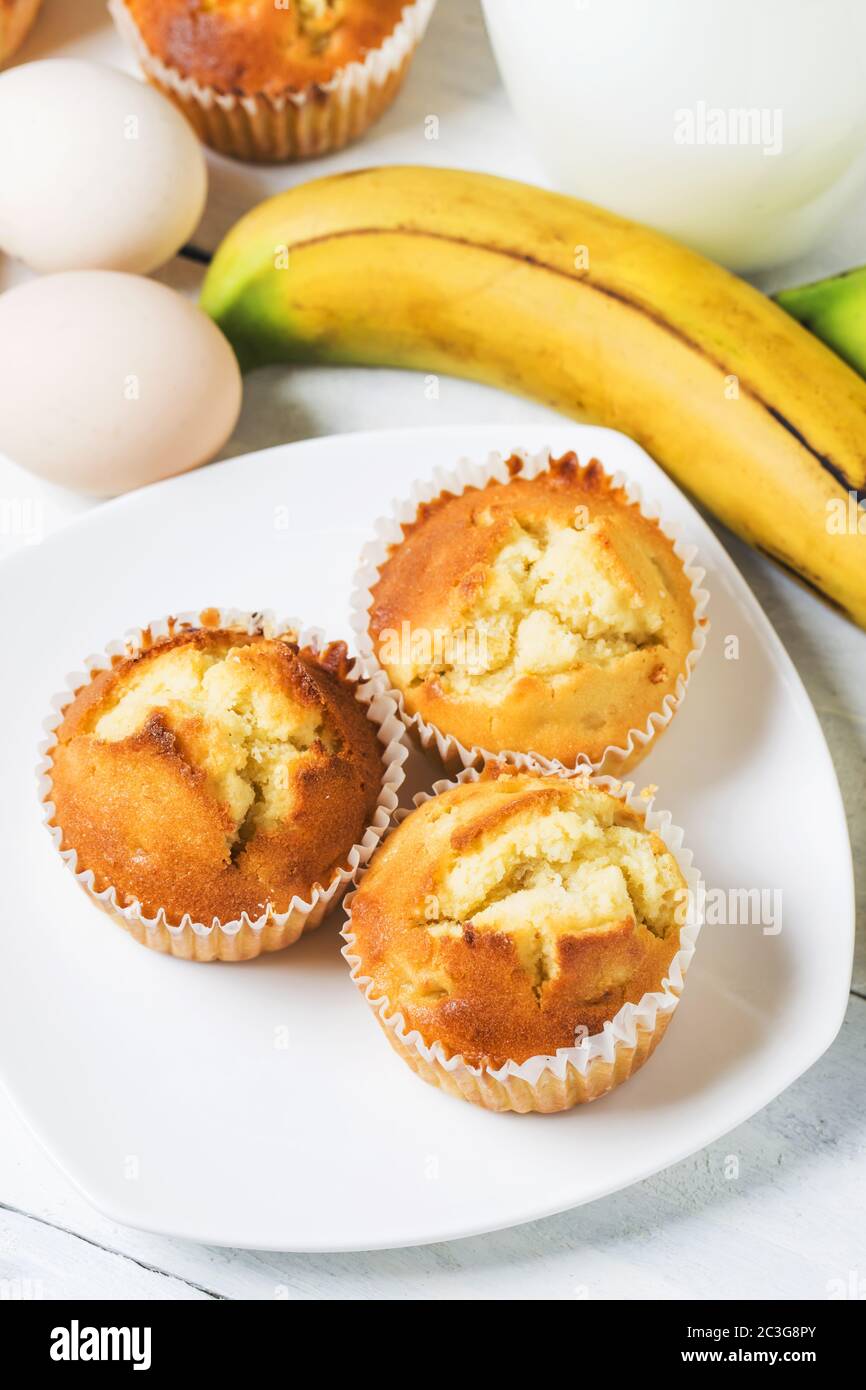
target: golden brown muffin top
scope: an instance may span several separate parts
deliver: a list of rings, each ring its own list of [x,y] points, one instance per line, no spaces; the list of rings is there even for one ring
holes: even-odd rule
[[[0,0],[0,65],[16,52],[26,37],[41,5],[42,0]]]
[[[686,917],[687,886],[676,860],[657,834],[646,830],[642,816],[587,779],[525,774],[493,763],[477,782],[467,782],[422,804],[390,835],[375,855],[352,902],[350,954],[360,957],[359,975],[371,977],[375,989],[430,1046],[439,1041],[449,1055],[461,1054],[471,1064],[495,1067],[573,1046],[580,1026],[595,1034],[627,1002],[659,988],[679,945],[679,929]]]
[[[272,0],[124,0],[149,51],[160,60],[201,85],[225,94],[277,96],[328,82],[335,73],[380,47],[399,22],[408,0],[286,0],[279,4]]]
[[[630,728],[643,727],[686,670],[695,620],[690,584],[671,542],[609,478],[595,459],[583,468],[571,452],[531,479],[520,477],[521,459],[509,459],[512,481],[468,488],[458,496],[446,492],[423,506],[391,549],[372,592],[369,630],[377,657],[409,709],[469,746],[537,753],[572,764],[582,752],[596,762],[609,744],[621,746]]]
[[[383,771],[376,731],[355,696],[344,643],[334,643],[319,655],[288,640],[217,629],[188,631],[159,641],[139,655],[120,660],[81,687],[65,711],[50,758],[52,823],[62,830],[62,848],[77,850],[77,871],[93,870],[97,891],[113,885],[121,907],[138,898],[148,918],[164,908],[169,924],[178,925],[185,913],[198,923],[260,917],[269,905],[284,912],[295,894],[307,899],[315,884],[326,886],[373,819]]]

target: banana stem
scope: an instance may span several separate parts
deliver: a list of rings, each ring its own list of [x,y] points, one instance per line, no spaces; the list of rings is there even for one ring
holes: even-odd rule
[[[779,292],[774,298],[781,307],[840,356],[862,376],[866,377],[866,265],[821,280]]]

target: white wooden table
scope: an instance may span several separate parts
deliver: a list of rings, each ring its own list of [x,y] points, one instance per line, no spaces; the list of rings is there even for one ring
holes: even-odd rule
[[[866,1038],[866,961],[861,937],[847,1021],[833,1048],[812,1070],[757,1117],[715,1145],[641,1185],[559,1217],[492,1236],[417,1249],[350,1255],[279,1255],[206,1248],[118,1227],[91,1209],[47,1158],[0,1093],[0,1297],[340,1299],[365,1298],[791,1298],[866,1297],[866,1117],[862,1101]],[[211,199],[195,244],[209,251],[240,213],[270,191],[328,170],[389,162],[455,164],[545,182],[505,103],[476,0],[441,0],[405,93],[367,140],[329,161],[302,169],[262,171],[211,159]],[[243,414],[225,456],[289,440],[368,427],[557,419],[551,412],[496,391],[447,379],[436,402],[425,399],[421,378],[403,372],[307,368],[267,369],[247,380]],[[756,591],[805,680],[828,738],[844,793],[857,869],[866,849],[866,634],[857,631],[766,561],[722,531],[722,538]],[[45,484],[0,457],[0,556],[38,540],[92,503]],[[99,0],[46,0],[44,13],[20,59],[73,53],[129,67]],[[820,253],[761,282],[768,290],[866,261],[866,194]],[[158,276],[186,293],[197,293],[201,265],[181,256]],[[0,289],[27,277],[22,268],[0,260]],[[439,140],[426,141],[424,117],[439,116]],[[865,890],[862,874],[857,897],[862,922]]]

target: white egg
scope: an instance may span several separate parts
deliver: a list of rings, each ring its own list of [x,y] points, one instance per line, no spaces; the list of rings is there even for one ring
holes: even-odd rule
[[[0,294],[0,451],[41,476],[92,495],[112,495],[192,468],[215,456],[233,429],[240,409],[242,389],[237,360],[221,331],[194,303],[156,281],[117,272],[77,271],[37,279]]]
[[[169,260],[190,237],[202,216],[207,188],[206,165],[201,146],[185,118],[158,91],[121,72],[82,60],[56,59],[21,65],[0,75],[0,247],[40,272],[98,268],[146,273]]]

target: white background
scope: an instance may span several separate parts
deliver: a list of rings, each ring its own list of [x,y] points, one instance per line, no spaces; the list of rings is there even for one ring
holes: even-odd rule
[[[861,1102],[866,1041],[866,972],[861,941],[847,1021],[833,1049],[804,1077],[751,1122],[700,1154],[639,1186],[566,1215],[502,1234],[414,1250],[349,1255],[301,1256],[209,1249],[116,1227],[92,1211],[51,1164],[0,1096],[0,1296],[167,1298],[671,1298],[866,1297],[866,1216],[862,1197],[865,1121]],[[328,161],[298,169],[262,171],[211,159],[211,202],[195,243],[210,250],[240,213],[266,193],[330,169],[388,162],[457,164],[544,182],[506,104],[475,0],[441,0],[405,91],[389,114],[360,145]],[[425,398],[422,379],[401,372],[330,369],[268,369],[247,380],[244,412],[226,455],[313,435],[385,426],[559,419],[539,407],[482,387],[445,380],[437,402]],[[761,600],[807,684],[831,746],[848,811],[856,867],[866,840],[866,638],[774,567],[719,530]],[[19,60],[72,52],[121,65],[130,65],[97,0],[46,0],[43,15]],[[0,555],[35,541],[8,518],[30,517],[44,535],[90,503],[36,480],[0,457]],[[832,239],[807,261],[763,280],[769,290],[866,261],[866,194]],[[181,257],[158,277],[195,295],[202,268]],[[26,277],[24,270],[0,259],[0,289]],[[424,117],[439,116],[439,141],[424,140]]]

